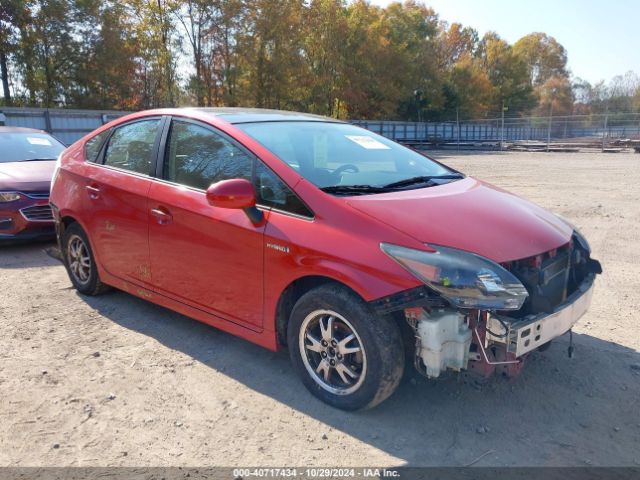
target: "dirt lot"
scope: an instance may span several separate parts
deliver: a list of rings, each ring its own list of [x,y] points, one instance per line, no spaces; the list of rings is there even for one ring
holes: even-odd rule
[[[71,287],[63,267],[43,253],[44,244],[0,248],[0,465],[108,466],[301,465],[466,465],[480,458],[475,465],[640,465],[640,272],[640,154],[468,154],[441,153],[435,156],[457,168],[526,197],[570,219],[584,231],[606,272],[599,278],[592,308],[575,329],[576,355],[567,359],[567,338],[559,339],[547,352],[534,355],[521,377],[513,381],[497,378],[481,383],[466,375],[452,375],[434,382],[413,374],[406,377],[396,395],[375,410],[361,413],[342,413],[323,404],[307,393],[290,369],[286,352],[275,354],[124,293],[113,292],[97,298],[82,298]]]

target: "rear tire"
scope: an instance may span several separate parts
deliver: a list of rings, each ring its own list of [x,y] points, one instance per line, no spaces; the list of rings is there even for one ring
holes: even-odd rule
[[[365,302],[351,291],[338,285],[328,284],[316,288],[308,292],[299,299],[292,310],[287,332],[290,357],[294,368],[308,390],[322,401],[343,410],[354,410],[372,408],[390,396],[396,389],[403,375],[404,365],[404,350],[399,328],[392,318],[376,315]]]
[[[110,289],[100,280],[95,260],[87,235],[78,223],[73,223],[65,229],[62,239],[62,252],[64,263],[71,281],[75,288],[82,294],[91,296],[98,295]]]

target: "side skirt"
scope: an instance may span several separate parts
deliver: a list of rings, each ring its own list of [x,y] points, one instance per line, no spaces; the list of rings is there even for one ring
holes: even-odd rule
[[[183,303],[176,301],[151,290],[131,283],[113,276],[104,271],[104,269],[100,268],[100,277],[103,282],[115,288],[186,316],[256,344],[273,351],[277,351],[278,347],[276,333],[268,330],[255,331],[222,318],[192,307]]]

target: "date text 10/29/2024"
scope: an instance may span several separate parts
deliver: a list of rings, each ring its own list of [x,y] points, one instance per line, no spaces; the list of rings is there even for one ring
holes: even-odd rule
[[[253,477],[264,478],[327,478],[336,479],[359,478],[399,478],[400,474],[399,470],[380,468],[245,468],[247,469],[239,468],[233,470],[233,475],[234,479],[244,479]]]

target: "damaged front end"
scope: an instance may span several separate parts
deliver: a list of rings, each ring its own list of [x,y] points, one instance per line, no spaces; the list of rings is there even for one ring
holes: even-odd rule
[[[595,276],[602,271],[599,262],[590,258],[589,246],[580,233],[576,231],[570,242],[559,248],[531,257],[499,265],[476,255],[433,245],[433,252],[424,252],[383,244],[381,249],[402,266],[424,282],[425,286],[378,300],[373,305],[380,314],[402,311],[415,336],[415,365],[420,372],[431,378],[438,377],[443,371],[469,369],[487,377],[497,372],[513,377],[521,371],[526,357],[532,351],[545,349],[553,339],[569,331],[588,309],[592,298]]]

